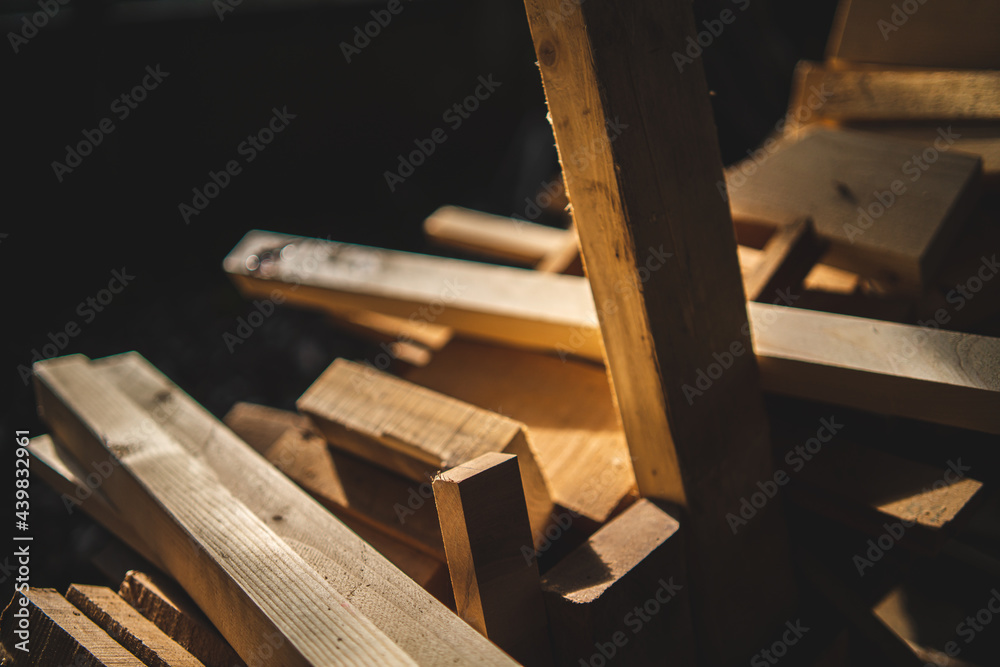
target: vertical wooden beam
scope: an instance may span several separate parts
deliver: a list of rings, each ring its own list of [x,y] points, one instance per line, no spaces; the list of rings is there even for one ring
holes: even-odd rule
[[[734,534],[724,518],[771,476],[769,437],[749,331],[731,216],[719,189],[724,179],[707,87],[700,62],[680,59],[695,31],[691,3],[686,0],[589,0],[578,5],[557,0],[524,0],[584,259],[598,312],[607,361],[641,493],[682,505],[698,640],[704,664],[726,664],[750,655],[769,628],[783,621],[793,596],[783,516],[778,498],[771,499],[751,523]],[[713,373],[712,387],[698,396],[689,392],[700,373]]]
[[[517,457],[509,454],[487,453],[436,476],[432,485],[459,616],[524,665],[552,665],[546,617]]]

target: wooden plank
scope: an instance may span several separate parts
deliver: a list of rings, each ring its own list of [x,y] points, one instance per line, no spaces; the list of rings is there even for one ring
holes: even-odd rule
[[[0,618],[0,633],[6,650],[13,659],[13,667],[32,665],[72,665],[83,664],[104,667],[142,667],[143,663],[68,602],[56,590],[31,587],[26,595],[17,592]],[[19,628],[21,619],[15,616],[23,609],[27,612],[27,629]],[[24,652],[17,645],[26,639]],[[19,630],[26,633],[19,636]]]
[[[747,300],[777,303],[789,299],[788,294],[797,293],[801,284],[811,272],[828,245],[817,238],[811,219],[805,218],[777,230],[764,248],[758,265],[749,276],[743,278]]]
[[[759,360],[764,390],[917,419],[1000,434],[1000,423],[996,407],[1000,392],[1000,378],[989,371],[990,365],[967,356],[973,350],[986,360],[1000,357],[1000,341],[988,337],[935,330],[933,326],[891,325],[878,321],[751,302],[747,304],[755,352]],[[551,305],[560,310],[564,323],[560,340],[536,339],[535,348],[553,350],[564,360],[575,354],[583,356],[589,342],[599,337],[593,303],[581,310],[577,299]],[[591,295],[586,279],[570,276],[554,276],[525,270],[522,287],[532,294],[548,290],[551,278],[573,281],[580,300]],[[516,326],[535,317],[531,312],[505,312],[498,306],[493,312],[509,319],[509,326]],[[424,269],[426,276],[435,275],[441,291],[449,275],[447,265],[428,264]],[[749,344],[750,328],[736,334],[729,343]],[[838,378],[837,388],[823,386],[831,376]],[[484,280],[501,280],[503,275],[484,273]],[[360,297],[368,290],[362,283],[355,286]],[[484,310],[493,307],[486,301],[477,307]],[[693,377],[683,383],[695,390]],[[849,332],[851,345],[846,344],[842,336]],[[480,265],[485,273],[498,267]],[[801,333],[788,327],[805,327]],[[878,386],[871,383],[873,372]],[[881,332],[890,331],[888,340]]]
[[[719,518],[771,472],[769,441],[754,356],[731,353],[742,346],[748,315],[740,277],[732,219],[716,185],[724,179],[707,86],[699,60],[679,68],[669,54],[683,52],[695,31],[691,3],[678,0],[664,2],[584,3],[567,13],[557,0],[526,0],[525,4],[586,269],[594,294],[610,373],[641,495],[672,501],[684,509],[696,635],[704,664],[726,664],[748,656],[770,629],[783,621],[794,599],[781,503],[770,504],[749,531],[735,535]],[[683,378],[692,378],[721,354],[727,354],[727,369],[710,390],[693,402],[685,395]],[[611,126],[622,129],[611,141]]]
[[[149,424],[158,424],[213,471],[231,493],[277,533],[336,590],[349,597],[354,607],[408,652],[420,664],[438,664],[459,661],[469,656],[486,664],[509,664],[509,660],[423,589],[399,571],[259,455],[253,451],[135,352],[91,363],[94,373],[112,381],[149,415]]]
[[[416,327],[425,322],[449,326],[463,334],[519,346],[550,348],[563,341],[565,328],[575,323],[565,316],[572,312],[577,318],[593,310],[589,292],[581,293],[577,277],[545,274],[550,289],[533,295],[535,271],[376,249],[252,230],[244,237],[222,263],[242,293],[252,296],[277,290],[291,302],[321,308],[373,310],[412,321]],[[590,334],[578,345],[577,354],[600,358],[600,339]],[[275,259],[260,264],[259,256],[268,255]]]
[[[570,359],[561,362],[557,357],[465,340],[455,340],[437,355],[432,363],[407,375],[410,381],[524,423],[530,432],[537,457],[559,515],[568,513],[573,522],[568,530],[588,535],[609,519],[620,506],[636,495],[634,472],[604,369],[597,365]],[[569,536],[561,536],[558,542],[568,541]]]
[[[965,68],[1000,69],[1000,42],[995,38],[1000,31],[1000,8],[996,3],[977,0],[950,0],[946,3],[924,2],[908,3],[897,0],[841,0],[827,46],[827,57],[845,61],[958,69]]]
[[[552,665],[546,616],[517,456],[489,451],[440,474],[433,479],[433,489],[459,615],[474,628],[497,644],[523,665]]]
[[[70,356],[40,363],[34,367],[40,411],[68,446],[90,456],[111,451],[120,462],[120,469],[105,484],[109,497],[118,500],[124,518],[132,524],[146,542],[160,553],[169,573],[183,585],[246,662],[255,660],[265,641],[278,661],[286,665],[337,664],[415,664],[401,649],[367,619],[260,519],[235,498],[208,468],[159,427],[123,392],[91,371],[88,359]]]
[[[298,410],[310,417],[330,444],[423,483],[439,471],[461,465],[487,452],[517,454],[533,534],[540,543],[553,508],[546,481],[539,467],[533,445],[523,424],[348,360],[337,359],[297,401]]]
[[[508,217],[499,216],[456,206],[443,206],[434,211],[423,223],[424,232],[427,237],[440,244],[473,252],[487,257],[505,260],[533,267],[551,254],[560,252],[567,244],[567,235],[571,233],[566,230]]]
[[[205,667],[203,663],[174,641],[132,607],[114,591],[105,587],[76,584],[72,584],[67,591],[66,599],[118,642],[149,667]]]
[[[567,667],[591,663],[592,656],[598,653],[621,664],[656,664],[669,659],[670,665],[695,665],[688,592],[684,584],[684,556],[678,522],[650,501],[643,498],[602,528],[546,574],[542,583],[558,663]]]
[[[34,467],[44,481],[58,493],[68,511],[77,506],[148,561],[159,568],[163,568],[160,558],[122,517],[116,507],[99,488],[117,465],[109,455],[102,460],[92,462],[90,470],[85,469],[67,450],[48,435],[41,435],[31,439],[28,450],[41,465]]]
[[[236,435],[262,455],[290,428],[308,429],[310,425],[309,419],[295,412],[247,402],[237,402],[231,407],[222,420]]]
[[[867,133],[812,127],[796,137],[786,137],[773,145],[765,159],[733,165],[727,172],[728,195],[734,219],[768,222],[779,227],[796,217],[807,216],[813,219],[818,235],[831,243],[831,251],[823,258],[826,263],[892,284],[900,290],[917,293],[940,266],[944,251],[955,238],[978,196],[981,179],[981,161],[969,155],[932,148],[933,158],[922,158],[926,145]]]
[[[118,593],[127,603],[173,640],[209,667],[246,667],[244,663],[208,620],[187,594],[172,581],[165,577],[137,571],[127,573],[120,586]]]

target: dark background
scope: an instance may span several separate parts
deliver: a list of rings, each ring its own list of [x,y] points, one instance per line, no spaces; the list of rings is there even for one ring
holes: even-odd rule
[[[425,250],[420,223],[434,208],[449,203],[510,215],[558,172],[557,160],[523,5],[517,0],[403,1],[404,10],[347,64],[339,46],[387,3],[304,1],[290,3],[244,1],[220,20],[209,1],[110,2],[73,0],[15,55],[6,34],[21,27],[19,11],[38,11],[35,1],[0,4],[4,128],[0,263],[3,274],[4,395],[0,411],[0,470],[12,470],[14,429],[45,433],[19,370],[72,320],[83,329],[60,353],[81,353],[93,358],[135,349],[219,417],[238,399],[288,408],[334,357],[373,358],[375,347],[332,329],[321,315],[282,308],[231,354],[221,337],[252,310],[221,271],[221,260],[247,230],[257,228],[402,249]],[[733,163],[764,138],[785,111],[792,68],[799,58],[821,59],[835,1],[755,0],[703,53],[724,159]],[[100,580],[86,560],[107,537],[79,512],[71,517],[36,475],[32,483],[33,585],[64,588],[70,583]],[[239,142],[266,125],[275,106],[297,117],[205,210],[186,225],[177,207],[236,155]],[[439,126],[450,136],[405,183],[390,192],[382,174]],[[50,165],[108,115],[117,128],[60,183]],[[441,113],[473,92],[479,76],[491,75],[503,85],[455,132],[442,122]],[[170,75],[123,121],[110,112],[112,100],[141,82],[146,67],[158,65]],[[136,276],[128,287],[88,324],[76,309],[106,286],[115,268]],[[698,19],[713,19],[733,1],[695,2]],[[9,600],[11,583],[0,570],[2,600]]]

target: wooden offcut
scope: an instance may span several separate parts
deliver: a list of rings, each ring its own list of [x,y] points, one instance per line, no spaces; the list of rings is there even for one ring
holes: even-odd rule
[[[558,665],[577,667],[581,662],[588,665],[599,646],[606,646],[619,664],[657,664],[667,659],[671,665],[696,665],[691,632],[690,601],[686,583],[682,537],[678,522],[648,499],[642,499],[602,528],[547,573],[543,579],[543,588]]]
[[[546,617],[517,457],[491,451],[437,475],[432,484],[459,616],[524,665],[552,665]]]
[[[72,584],[66,594],[66,599],[118,642],[149,667],[205,667],[203,663],[168,636],[112,590],[102,586]]]
[[[549,255],[560,253],[567,243],[568,231],[528,221],[494,215],[456,206],[442,206],[433,212],[423,223],[424,234],[437,243],[490,257],[513,262],[526,266],[535,266]]]
[[[641,494],[670,501],[684,507],[695,627],[704,664],[724,664],[748,655],[772,625],[782,622],[794,599],[781,502],[770,503],[747,532],[734,535],[720,518],[771,471],[769,439],[755,360],[752,354],[735,355],[730,351],[746,344],[747,311],[731,216],[718,187],[723,175],[708,89],[699,60],[678,67],[670,53],[683,52],[695,31],[691,3],[683,1],[582,3],[567,12],[559,0],[525,0],[526,9],[586,271],[592,287],[608,365]],[[728,354],[727,369],[695,403],[684,394],[684,382],[715,361],[713,355]]]
[[[552,501],[532,444],[524,425],[504,416],[485,410],[348,360],[337,359],[297,401],[298,409],[311,418],[327,440],[333,445],[399,473],[418,483],[427,483],[438,471],[461,465],[487,452],[508,453],[518,456],[532,530],[536,540],[540,540],[552,510]]]
[[[744,278],[744,286],[748,300],[777,303],[798,292],[801,285],[813,270],[817,262],[826,250],[826,244],[817,238],[812,221],[807,217],[777,230],[765,246],[754,269]]]

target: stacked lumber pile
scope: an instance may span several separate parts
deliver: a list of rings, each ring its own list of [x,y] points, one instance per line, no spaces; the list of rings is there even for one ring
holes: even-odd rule
[[[994,450],[1000,427],[1000,281],[992,252],[1000,238],[994,199],[1000,105],[997,52],[920,38],[922,22],[950,21],[929,3],[908,19],[913,33],[872,55],[871,24],[887,2],[843,2],[826,64],[801,63],[787,121],[748,159],[723,171],[701,65],[680,72],[662,55],[683,47],[693,24],[689,2],[583,3],[567,13],[557,0],[525,0],[574,217],[564,230],[445,205],[424,222],[429,240],[497,263],[408,253],[258,230],[248,232],[224,259],[223,268],[246,297],[324,310],[338,326],[379,343],[384,352],[364,363],[338,358],[298,399],[295,412],[238,402],[220,422],[134,351],[94,361],[76,354],[35,364],[37,406],[52,432],[30,442],[38,473],[148,562],[126,576],[119,591],[75,584],[64,596],[40,588],[15,597],[0,623],[10,655],[17,608],[26,607],[44,639],[30,664],[282,665],[375,664],[696,665],[772,664],[787,653],[791,665],[973,664],[988,648],[952,651],[926,641],[949,622],[929,618],[925,573],[964,568],[984,591],[1000,572],[993,473],[975,454]],[[940,442],[916,452],[888,442],[918,433],[941,434]],[[610,140],[608,122],[633,123]]]

